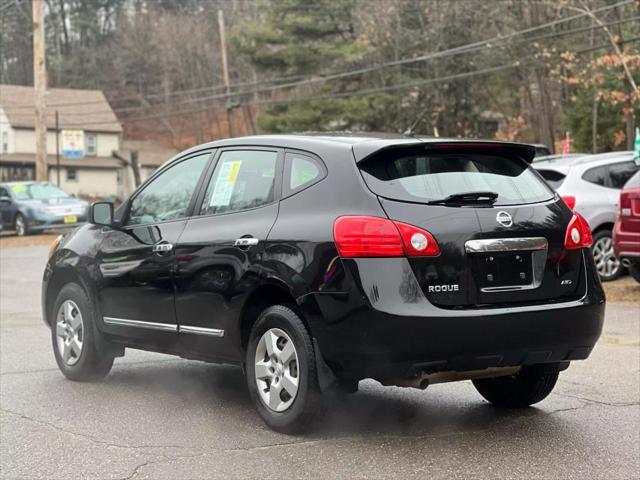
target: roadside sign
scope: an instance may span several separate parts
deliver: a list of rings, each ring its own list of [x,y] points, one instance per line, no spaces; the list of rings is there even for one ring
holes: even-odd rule
[[[77,129],[64,129],[60,132],[62,140],[62,152],[64,158],[84,158],[84,131]]]

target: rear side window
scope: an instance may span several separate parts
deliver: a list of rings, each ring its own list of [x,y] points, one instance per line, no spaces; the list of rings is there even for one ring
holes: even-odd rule
[[[606,167],[602,166],[603,167],[598,167],[592,168],[588,170],[583,174],[582,179],[586,181],[597,185],[604,186],[606,185]]]
[[[541,169],[537,171],[547,182],[552,188],[557,189],[561,186],[566,176],[562,173],[554,170],[549,170]]]
[[[390,151],[384,151],[366,160],[359,165],[366,183],[374,193],[386,198],[420,203],[442,199],[452,195],[471,192],[494,192],[498,194],[495,205],[510,205],[537,202],[551,199],[554,195],[552,190],[535,174],[524,160],[495,154],[460,152],[426,152],[422,150],[418,155],[407,149],[399,149]]]
[[[323,179],[326,173],[326,169],[320,160],[311,156],[295,152],[288,152],[285,157],[285,169],[284,196],[288,196],[306,188],[318,182]]]
[[[632,176],[630,180],[625,184],[625,188],[640,188],[640,170],[638,170],[636,174]]]
[[[276,169],[278,153],[274,151],[244,150],[223,151],[217,163],[215,170],[207,189],[200,214],[208,215],[235,212],[258,207],[274,201]]]
[[[632,160],[628,162],[622,162],[608,165],[610,184],[612,188],[618,189],[622,189],[627,182],[634,174],[638,169],[638,168]]]

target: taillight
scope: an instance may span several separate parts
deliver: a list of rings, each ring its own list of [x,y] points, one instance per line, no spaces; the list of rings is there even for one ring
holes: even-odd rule
[[[563,201],[565,202],[568,207],[572,210],[574,209],[576,202],[576,197],[574,196],[562,196]]]
[[[405,250],[406,256],[436,256],[440,254],[439,246],[433,235],[426,231],[412,225],[395,221],[393,222],[398,229],[402,238]]]
[[[567,227],[565,238],[565,249],[572,249],[589,248],[593,242],[591,231],[587,221],[578,213],[574,213]]]
[[[430,256],[439,255],[440,249],[434,237],[428,232],[415,226],[378,217],[360,216],[343,216],[335,220],[334,227],[334,238],[340,257],[391,257],[414,256]]]

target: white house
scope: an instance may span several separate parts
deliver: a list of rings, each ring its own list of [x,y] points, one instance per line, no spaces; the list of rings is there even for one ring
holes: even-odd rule
[[[54,183],[58,182],[56,147],[55,112],[58,111],[60,131],[75,130],[80,132],[83,147],[76,158],[64,158],[62,135],[59,135],[60,186],[69,193],[88,197],[126,196],[133,188],[132,170],[112,155],[118,151],[121,157],[129,158],[130,150],[138,150],[143,179],[158,166],[175,154],[175,150],[165,149],[154,143],[146,141],[122,144],[122,127],[103,93],[98,90],[88,90],[52,88],[47,91],[47,159],[49,180]],[[0,85],[0,181],[6,181],[34,179],[36,146],[34,123],[35,118],[34,103],[34,89],[30,86]]]

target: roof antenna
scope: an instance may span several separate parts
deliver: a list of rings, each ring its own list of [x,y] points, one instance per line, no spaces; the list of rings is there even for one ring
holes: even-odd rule
[[[414,131],[414,130],[425,117],[429,110],[427,106],[421,113],[417,118],[403,133],[404,136],[407,136],[418,140],[423,141],[423,140],[415,136]]]

